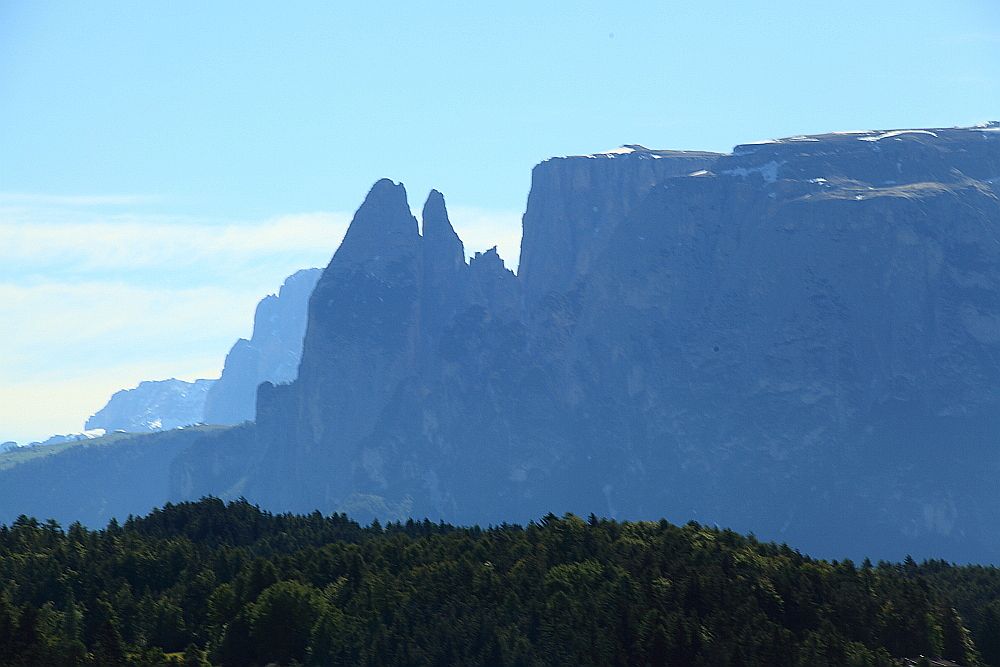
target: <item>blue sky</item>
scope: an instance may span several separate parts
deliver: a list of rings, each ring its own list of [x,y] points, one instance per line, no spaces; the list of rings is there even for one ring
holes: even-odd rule
[[[226,350],[237,336],[248,336],[254,303],[296,268],[326,264],[352,212],[373,182],[384,175],[406,184],[415,211],[431,187],[443,190],[470,251],[498,244],[509,264],[516,264],[518,228],[533,165],[549,156],[592,152],[632,142],[662,148],[729,150],[737,142],[831,130],[972,124],[1000,117],[1000,3],[990,0],[939,2],[632,2],[459,3],[39,2],[8,0],[0,5],[0,408],[0,439],[26,440],[78,429],[114,389],[161,377],[205,377],[217,374]]]

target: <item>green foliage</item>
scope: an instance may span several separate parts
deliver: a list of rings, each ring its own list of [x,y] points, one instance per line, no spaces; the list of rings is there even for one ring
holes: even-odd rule
[[[305,659],[313,629],[326,607],[325,601],[319,592],[312,586],[295,581],[281,581],[266,588],[257,598],[250,610],[250,640],[255,649],[254,654],[260,661],[287,664],[293,661],[301,662]]]
[[[0,532],[0,665],[447,665],[836,665],[888,667],[903,657],[939,656],[967,665],[1000,665],[1000,571],[986,567],[957,567],[937,561],[854,565],[810,559],[788,548],[695,524],[631,523],[548,515],[535,525],[464,529],[423,521],[363,527],[341,515],[271,515],[243,501],[227,504],[213,498],[175,505],[96,531],[21,518]]]

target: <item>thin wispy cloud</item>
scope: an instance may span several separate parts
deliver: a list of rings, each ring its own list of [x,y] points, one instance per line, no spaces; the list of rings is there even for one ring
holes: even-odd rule
[[[195,221],[184,218],[165,219],[159,216],[95,216],[84,219],[46,216],[41,221],[21,211],[13,212],[0,209],[0,262],[5,267],[0,274],[27,275],[109,274],[119,271],[135,271],[162,268],[179,274],[196,268],[198,274],[231,272],[259,265],[261,261],[282,257],[314,265],[326,262],[342,238],[348,223],[348,215],[338,213],[309,213],[284,216],[258,221],[217,222]],[[159,279],[171,277],[160,273]]]
[[[171,215],[129,204],[142,197],[18,195],[0,194],[0,332],[0,440],[42,439],[54,433],[76,431],[118,389],[133,387],[145,379],[217,377],[229,347],[237,338],[250,336],[256,301],[277,291],[285,277],[302,268],[326,265],[338,246],[350,221],[351,213],[318,211],[240,220]],[[516,269],[520,238],[520,213],[451,206],[450,216],[470,255],[496,245],[509,268]]]
[[[0,345],[0,439],[41,439],[52,433],[80,430],[85,420],[115,391],[148,379],[217,377],[229,347],[237,338],[250,336],[255,305],[266,294],[276,292],[285,277],[302,268],[325,265],[341,240],[349,220],[348,214],[323,212],[285,215],[256,220],[221,220],[136,212],[139,198],[16,196],[6,194],[0,208],[0,329],[5,333]],[[108,210],[118,203],[126,210]]]
[[[325,265],[343,238],[352,214],[326,211],[295,213],[256,220],[232,220],[146,213],[93,211],[83,207],[12,206],[0,204],[0,280],[51,279],[60,276],[112,276],[119,273],[142,272],[160,283],[182,277],[198,280],[203,275],[253,271],[264,262],[292,259],[294,267]],[[521,232],[519,212],[490,210],[465,206],[451,207],[452,222],[463,240],[469,255],[496,246],[509,267],[517,267]]]
[[[255,265],[263,258],[286,256],[300,257],[313,265],[326,264],[341,241],[352,214],[341,212],[311,212],[283,215],[261,220],[233,221],[152,215],[122,215],[82,213],[62,210],[55,212],[0,206],[0,267],[0,276],[7,274],[22,276],[50,270],[62,274],[145,270],[158,267],[181,269],[198,266],[205,272],[228,272]],[[451,219],[469,254],[496,246],[509,267],[516,269],[520,242],[520,213],[457,206],[451,209]]]
[[[0,298],[4,336],[1,344],[7,353],[0,355],[0,379],[57,377],[74,371],[99,372],[105,366],[144,360],[181,359],[188,354],[200,354],[198,350],[211,349],[222,355],[237,336],[248,334],[254,306],[262,295],[250,290],[211,285],[185,289],[147,287],[111,282],[93,282],[84,284],[55,283],[25,286],[0,283]]]

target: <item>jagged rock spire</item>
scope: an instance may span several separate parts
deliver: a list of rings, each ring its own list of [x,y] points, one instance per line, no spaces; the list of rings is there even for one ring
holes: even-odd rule
[[[471,262],[479,272],[488,271],[498,272],[505,269],[505,263],[498,253],[497,246],[493,246],[488,250],[484,252],[476,252]]]
[[[448,216],[443,195],[436,190],[431,190],[422,211],[424,254],[425,267],[429,270],[440,272],[458,272],[465,264],[464,245],[452,226]]]
[[[404,186],[382,178],[374,184],[361,206],[356,212],[343,241],[334,258],[335,263],[343,262],[358,263],[395,255],[401,248],[409,247],[418,242],[419,236],[416,220],[410,211]]]
[[[476,252],[469,265],[470,285],[473,301],[486,305],[496,314],[512,318],[520,309],[521,294],[519,282],[513,273],[506,267],[495,246],[484,252]]]

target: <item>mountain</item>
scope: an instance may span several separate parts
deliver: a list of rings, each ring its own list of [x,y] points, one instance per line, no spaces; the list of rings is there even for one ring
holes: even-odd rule
[[[254,418],[256,391],[261,382],[285,383],[294,380],[297,374],[306,322],[306,312],[309,298],[322,272],[319,268],[301,270],[286,278],[277,295],[269,295],[259,302],[255,312],[253,331],[250,340],[239,339],[228,353],[220,379],[209,389],[204,406],[204,422],[214,424],[237,424]]]
[[[341,509],[377,515],[413,515],[467,522],[526,520],[552,510],[635,518],[694,518],[791,541],[821,554],[928,554],[996,558],[1000,542],[988,527],[1000,516],[1000,498],[992,492],[1000,422],[1000,205],[995,188],[1000,170],[1000,128],[988,127],[828,134],[737,146],[731,154],[658,151],[632,146],[605,153],[548,160],[534,169],[517,278],[490,252],[465,265],[441,197],[433,192],[425,207],[422,237],[401,186],[385,180],[374,185],[312,296],[299,379],[286,386],[261,386],[253,450],[259,461],[245,472],[247,496],[279,510]],[[227,488],[213,480],[191,449],[176,462],[192,489]]]
[[[280,506],[295,507],[304,502],[330,507],[374,495],[397,504],[405,501],[401,493],[381,494],[382,485],[403,482],[394,468],[408,460],[417,466],[411,472],[421,476],[434,473],[434,460],[447,453],[422,443],[430,425],[414,424],[412,410],[436,398],[439,384],[453,373],[468,372],[473,383],[483,375],[478,368],[461,368],[449,360],[465,341],[450,341],[468,317],[499,332],[519,323],[519,282],[493,251],[479,254],[466,266],[463,249],[450,223],[442,196],[432,191],[423,210],[424,236],[410,212],[404,188],[385,179],[376,183],[356,215],[334,257],[313,292],[299,378],[285,386],[262,385],[258,399],[257,432],[266,449],[259,474],[248,490]],[[477,426],[475,392],[447,403],[467,426]],[[380,429],[408,429],[402,440],[398,431],[381,436]],[[374,488],[358,481],[365,476],[380,480]],[[442,514],[429,504],[420,511]],[[488,347],[488,340],[468,341]],[[458,434],[444,433],[449,440]]]
[[[104,429],[107,433],[119,430],[130,432],[144,432],[170,429],[202,422],[206,396],[214,381],[202,379],[191,382],[174,379],[156,381],[142,381],[137,387],[116,392],[104,407],[88,419],[85,425],[86,429]]]
[[[171,429],[180,426],[202,423],[225,425],[237,424],[253,419],[257,386],[264,381],[278,383],[289,382],[296,376],[306,321],[306,310],[310,294],[321,273],[320,269],[303,269],[286,278],[277,295],[269,295],[259,302],[255,312],[253,333],[250,340],[239,339],[227,355],[221,377],[217,380],[199,380],[188,382],[175,379],[142,382],[135,388],[115,392],[108,404],[86,421],[86,429],[102,428],[108,431],[146,432]]]
[[[288,384],[261,384],[255,424],[193,438],[171,461],[169,498],[244,497],[276,511],[348,511],[359,518],[414,516],[477,524],[532,520],[549,512],[714,523],[794,544],[822,556],[899,558],[908,553],[959,560],[1000,561],[1000,537],[991,529],[1000,515],[994,481],[1000,464],[1000,219],[1000,125],[828,134],[741,145],[728,154],[648,150],[640,146],[544,161],[533,170],[517,276],[492,249],[467,262],[440,193],[431,192],[422,211],[422,234],[402,186],[382,179],[370,191],[310,299],[298,377]]]

